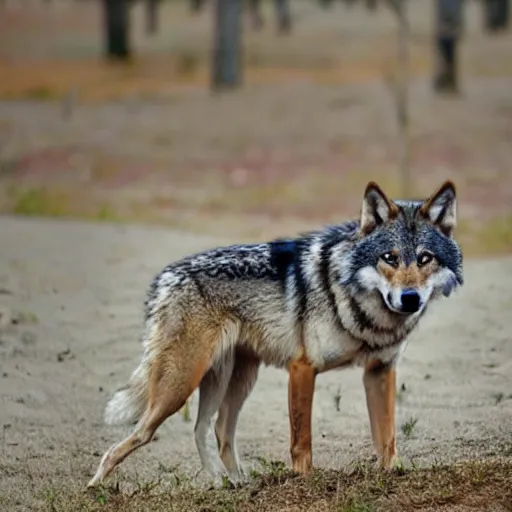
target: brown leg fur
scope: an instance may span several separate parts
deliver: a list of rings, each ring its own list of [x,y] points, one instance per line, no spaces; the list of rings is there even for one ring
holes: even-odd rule
[[[312,468],[311,421],[312,408],[315,380],[315,370],[309,365],[307,361],[301,359],[290,364],[289,369],[289,413],[291,437],[290,451],[292,460],[293,469],[298,472],[305,475],[310,473]]]
[[[385,365],[378,361],[372,361],[366,366],[363,379],[366,395],[367,406],[369,413],[372,436],[375,447],[380,458],[380,464],[383,469],[390,469],[396,454],[395,431],[395,404],[396,382],[396,373],[394,369],[391,365]]]
[[[170,416],[180,409],[194,390],[199,384],[209,364],[203,361],[188,365],[169,356],[165,352],[156,359],[152,368],[149,383],[149,401],[147,409],[131,435],[121,442],[110,447],[103,457],[96,473],[87,486],[91,487],[99,483],[109,475],[116,466],[135,450],[149,443],[158,427]]]

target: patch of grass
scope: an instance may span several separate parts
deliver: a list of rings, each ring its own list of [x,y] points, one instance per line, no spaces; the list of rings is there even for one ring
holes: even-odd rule
[[[51,217],[60,218],[64,217],[85,219],[93,221],[100,221],[117,222],[135,220],[130,218],[122,218],[112,205],[104,202],[100,203],[88,194],[69,190],[33,187],[30,188],[11,186],[5,190],[5,194],[0,204],[0,211],[22,216]]]
[[[460,505],[482,510],[508,506],[512,501],[512,461],[472,461],[448,466],[438,466],[433,468],[385,472],[372,470],[370,464],[360,464],[346,471],[315,470],[310,478],[303,478],[279,465],[278,472],[255,474],[248,484],[234,488],[200,488],[189,484],[165,486],[160,480],[156,483],[138,486],[137,490],[129,495],[112,486],[89,490],[68,487],[46,489],[44,494],[46,509],[58,512],[85,510],[93,512],[107,509],[114,512],[130,512],[150,510],[156,512],[212,512],[220,511],[255,512],[263,511],[274,512],[283,510],[333,512],[377,512],[395,510],[407,512],[424,508],[436,509],[449,505]]]
[[[486,225],[479,230],[478,237],[483,248],[499,252],[504,250],[508,251],[512,250],[512,215],[508,215],[503,217],[491,219]]]
[[[98,503],[102,504],[100,505],[105,505],[106,503],[106,497],[102,494],[100,494],[97,498]]]
[[[99,209],[96,218],[101,221],[112,221],[117,220],[117,217],[112,209],[109,205],[105,204],[103,204]]]
[[[415,418],[411,417],[410,419],[402,424],[400,428],[406,439],[408,439],[412,437],[414,432],[414,430],[418,421],[418,418]]]
[[[374,512],[377,510],[376,509],[373,505],[359,501],[354,501],[356,502],[351,503],[346,506],[342,507],[339,512]]]
[[[45,488],[42,493],[45,504],[49,510],[53,511],[56,510],[54,506],[55,501],[58,497],[58,493],[55,488]]]
[[[186,201],[178,195],[163,198],[157,196],[144,202],[130,205],[118,201],[114,203],[106,202],[101,191],[101,181],[114,179],[118,171],[117,163],[109,161],[93,168],[94,180],[99,180],[98,190],[56,187],[27,187],[14,184],[4,187],[0,205],[0,211],[21,215],[80,218],[97,221],[134,222],[166,225],[199,233],[224,234],[228,224],[233,237],[245,240],[263,239],[315,228],[330,221],[330,214],[337,205],[332,192],[337,187],[332,178],[317,178],[300,177],[291,186],[289,181],[280,180],[270,183],[225,188],[214,186],[197,194],[188,194]],[[455,235],[462,247],[465,256],[480,256],[512,253],[512,215],[496,215],[476,222],[461,218]],[[390,178],[385,184],[386,189],[398,190],[397,183]],[[361,189],[355,186],[357,179],[347,176],[347,188]],[[339,222],[346,218],[341,213],[332,218],[332,222]],[[190,201],[189,196],[197,199]]]
[[[10,92],[1,96],[5,99],[15,99],[24,100],[22,99],[41,101],[54,101],[60,99],[62,95],[61,91],[49,86],[41,85],[35,85],[26,89],[15,92]]]
[[[68,203],[68,198],[62,193],[60,193],[38,188],[31,188],[25,189],[12,189],[11,192],[13,205],[11,209],[14,214],[28,216],[63,216],[69,210]]]
[[[30,324],[34,325],[39,323],[39,319],[37,315],[34,313],[30,311],[19,311],[16,315],[16,322],[22,324]]]
[[[264,457],[258,457],[257,461],[261,464],[262,472],[257,472],[253,473],[253,477],[256,478],[268,477],[273,478],[280,478],[286,475],[288,472],[286,465],[283,461],[265,459]]]
[[[478,255],[493,254],[502,254],[512,252],[512,215],[502,215],[489,218],[477,225],[463,219],[459,222],[455,236],[459,239],[464,252]]]

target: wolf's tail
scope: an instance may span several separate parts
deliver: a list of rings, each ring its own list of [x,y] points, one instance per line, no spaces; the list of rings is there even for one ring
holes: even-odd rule
[[[105,408],[104,420],[107,425],[132,424],[138,421],[144,412],[148,402],[148,383],[150,367],[150,362],[146,352],[140,364],[134,371],[127,386],[118,390],[110,400]]]

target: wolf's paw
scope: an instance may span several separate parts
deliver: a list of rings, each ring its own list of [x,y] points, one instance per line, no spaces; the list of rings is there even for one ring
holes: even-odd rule
[[[232,481],[235,486],[239,486],[244,484],[250,481],[251,477],[249,472],[248,472],[241,466],[240,465],[237,472],[234,472],[230,473],[229,478]]]
[[[97,487],[99,486],[101,482],[99,477],[96,475],[92,478],[91,478],[87,484],[86,488],[88,489],[92,489]]]
[[[375,468],[378,470],[387,472],[390,471],[394,471],[398,470],[399,471],[405,469],[402,460],[398,457],[394,455],[390,458],[378,458],[374,459]]]

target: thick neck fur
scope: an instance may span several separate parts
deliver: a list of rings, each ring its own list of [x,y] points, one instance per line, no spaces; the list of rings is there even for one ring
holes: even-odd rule
[[[393,313],[387,309],[378,292],[365,292],[350,284],[350,275],[354,270],[351,265],[351,252],[360,240],[359,222],[353,221],[337,226],[327,227],[325,230],[306,234],[295,241],[298,255],[294,272],[289,274],[289,285],[293,281],[299,320],[311,320],[316,312],[319,298],[325,300],[341,333],[350,335],[358,342],[364,343],[371,349],[378,349],[395,345],[401,342],[417,324],[419,315],[404,316]]]
[[[309,320],[318,310],[318,301],[326,302],[339,329],[372,349],[392,346],[402,342],[415,326],[431,300],[443,295],[448,296],[454,288],[462,284],[462,255],[458,245],[452,236],[444,234],[431,222],[425,221],[419,214],[420,202],[399,202],[398,207],[398,216],[391,222],[383,224],[370,233],[361,233],[359,221],[352,221],[336,226],[327,227],[321,231],[309,233],[291,242],[293,257],[289,262],[294,272],[287,271],[287,288],[293,290],[298,320]],[[398,294],[413,286],[421,296],[421,307],[414,314],[402,314],[391,310],[386,302],[389,292]],[[393,252],[404,262],[402,267],[396,270],[395,278],[390,283],[378,268],[382,266],[381,256],[388,252]],[[419,271],[415,259],[426,249],[435,257],[431,266]],[[414,281],[410,276],[415,272],[418,278]]]

